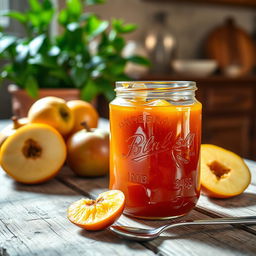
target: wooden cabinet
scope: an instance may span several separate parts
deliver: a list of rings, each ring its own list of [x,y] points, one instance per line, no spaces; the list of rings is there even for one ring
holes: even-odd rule
[[[206,108],[207,112],[219,112],[223,113],[244,112],[249,111],[252,109],[253,105],[253,88],[249,88],[237,87],[230,86],[227,88],[225,87],[216,89],[215,87],[211,87],[206,90],[204,102],[204,107]],[[200,90],[204,90],[204,88],[200,88]]]
[[[254,87],[247,87],[243,88],[242,83],[240,87],[235,86],[219,87],[217,88],[213,86],[209,87],[204,85],[204,89],[199,84],[199,90],[203,91],[204,96],[201,100],[203,107],[203,142],[219,145],[231,150],[244,157],[248,158],[252,157],[251,146],[251,134],[253,123],[253,118],[250,117],[254,106],[253,102],[254,94]]]
[[[218,145],[235,152],[240,155],[246,158],[256,159],[256,148],[254,145],[256,141],[256,111],[255,113],[256,105],[255,99],[256,91],[256,77],[242,78],[233,79],[222,77],[224,78],[214,78],[196,79],[198,87],[200,93],[199,96],[203,106],[203,135],[202,139],[203,143],[209,143]]]
[[[202,142],[218,145],[235,152],[245,158],[256,159],[256,76],[232,79],[224,77],[212,77],[206,78],[186,77],[166,75],[148,75],[142,79],[145,80],[183,80],[196,81],[198,86],[197,97],[203,105],[203,125]]]
[[[251,154],[250,141],[250,128],[251,124],[250,119],[246,116],[229,116],[225,117],[217,116],[216,117],[204,118],[203,125],[203,129],[202,140],[204,143],[208,143],[218,145],[230,150],[246,158],[250,158]]]

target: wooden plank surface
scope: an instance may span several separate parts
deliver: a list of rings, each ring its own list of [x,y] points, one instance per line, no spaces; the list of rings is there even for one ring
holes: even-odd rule
[[[67,207],[73,202],[81,198],[80,194],[55,179],[49,182],[39,185],[28,186],[16,183],[1,170],[0,176],[0,253],[5,251],[5,255],[38,255],[42,256],[57,255],[93,255],[155,255],[152,251],[140,244],[121,240],[107,230],[99,232],[87,232],[82,230],[69,222],[66,216]]]
[[[45,255],[49,256],[54,255],[86,255],[90,256],[113,255],[135,255],[154,255],[153,251],[140,244],[127,241],[122,241],[107,230],[98,232],[87,232],[70,223],[67,219],[66,214],[67,207],[73,202],[81,198],[81,195],[72,189],[55,179],[43,184],[30,186],[17,183],[10,178],[0,169],[0,256],[26,255]],[[99,127],[107,130],[109,125],[106,120],[100,118]],[[11,122],[8,120],[1,120],[0,125],[0,130]]]
[[[0,171],[0,255],[94,255],[155,255],[221,255],[256,255],[256,226],[236,228],[229,225],[219,226],[207,226],[181,227],[170,230],[154,241],[143,243],[126,241],[115,236],[108,230],[97,232],[90,232],[84,231],[69,222],[66,217],[66,209],[70,203],[83,197],[95,198],[100,193],[108,189],[108,177],[94,178],[80,178],[75,175],[65,166],[56,178],[44,184],[31,186],[19,184],[10,179],[4,172]],[[246,161],[252,173],[252,183],[242,195],[227,200],[216,200],[201,196],[197,208],[184,218],[203,219],[220,216],[235,216],[256,215],[256,178],[255,174],[256,164],[252,161]],[[171,221],[142,221],[123,216],[117,221],[122,224],[145,227],[156,227]],[[107,129],[108,123],[103,121],[100,126]]]
[[[75,192],[74,189],[80,191],[85,194],[92,194],[93,196],[107,189],[107,178],[87,179],[82,179],[75,176],[66,168],[59,175],[57,179],[41,185],[32,186],[28,186],[15,183],[2,172],[0,177],[1,185],[9,183],[13,186],[9,192],[8,201],[3,193],[0,194],[0,200],[1,204],[0,213],[0,246],[6,249],[9,255],[33,255],[35,252],[41,255],[68,255],[72,250],[72,255],[80,255],[84,249],[89,253],[85,255],[96,255],[105,252],[105,255],[152,255],[152,251],[161,255],[204,255],[207,251],[207,255],[253,255],[256,253],[255,236],[243,230],[233,228],[229,226],[190,227],[184,227],[176,228],[163,234],[163,236],[151,242],[141,244],[134,242],[127,242],[113,235],[107,230],[99,232],[88,232],[84,231],[68,222],[66,215],[66,209],[70,203],[82,197],[80,194]],[[155,227],[166,223],[168,221],[148,221],[134,220],[123,216],[119,221],[121,224],[145,227]],[[193,210],[186,218],[198,219],[209,218],[209,216]],[[71,188],[66,186],[67,182],[71,184]],[[26,196],[29,192],[31,196]]]
[[[224,227],[215,226],[203,227],[180,227],[174,231],[176,232],[170,231],[163,236],[151,242],[144,243],[147,247],[163,255],[248,255],[256,255],[256,238],[255,234],[256,226],[245,227],[245,230],[234,228],[230,226],[222,226]],[[211,200],[204,196],[201,196],[198,204],[199,210],[193,210],[189,215],[184,218],[201,219],[211,218],[211,212],[217,212],[219,216],[237,216],[256,215],[256,203],[254,203],[256,196],[256,188],[254,185],[250,185],[243,195],[234,198],[216,201],[222,202],[221,212],[216,205],[215,200]],[[83,194],[94,198],[103,191],[108,189],[108,178],[101,178],[89,179],[77,177],[66,167],[57,179]],[[123,225],[140,226],[145,228],[154,227],[166,224],[171,221],[151,221],[133,220],[124,216],[117,222]],[[249,192],[251,196],[246,200],[251,202],[244,207],[238,207],[239,203],[243,203],[244,197],[246,197]],[[230,201],[235,206],[231,208],[228,207]],[[202,207],[206,211],[203,213],[199,212]],[[239,200],[236,205],[235,200]],[[247,208],[251,203],[251,208]]]

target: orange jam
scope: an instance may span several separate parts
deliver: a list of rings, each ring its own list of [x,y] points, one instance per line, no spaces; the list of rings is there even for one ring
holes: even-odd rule
[[[152,219],[161,219],[177,217],[186,214],[195,206],[198,199],[200,190],[199,175],[199,163],[201,136],[201,104],[194,98],[195,82],[128,82],[124,88],[122,83],[118,81],[117,96],[110,104],[110,120],[111,136],[110,149],[111,153],[110,160],[110,189],[118,189],[124,192],[126,199],[125,214],[136,217]],[[143,85],[142,89],[141,87],[136,84]]]

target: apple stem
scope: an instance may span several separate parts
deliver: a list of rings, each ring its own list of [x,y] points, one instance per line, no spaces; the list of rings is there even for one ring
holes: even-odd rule
[[[21,126],[18,120],[17,116],[12,116],[12,118],[11,118],[13,122],[13,128],[16,129],[17,129]]]
[[[84,129],[88,132],[92,131],[90,130],[92,129],[88,126],[87,122],[84,121],[80,123],[81,125],[81,127],[82,125]]]

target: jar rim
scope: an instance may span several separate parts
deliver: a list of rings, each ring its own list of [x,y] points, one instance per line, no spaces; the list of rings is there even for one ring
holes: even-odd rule
[[[181,91],[190,90],[194,91],[197,90],[196,83],[197,82],[191,81],[118,81],[115,83],[116,87],[115,91],[117,92],[132,91],[160,91]],[[144,85],[144,87],[140,87],[139,85]]]

